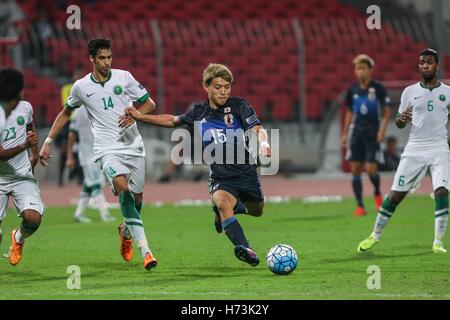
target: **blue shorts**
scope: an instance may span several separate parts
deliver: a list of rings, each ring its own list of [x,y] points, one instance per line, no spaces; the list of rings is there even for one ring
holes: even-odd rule
[[[347,148],[346,160],[350,161],[361,162],[368,162],[375,163],[380,157],[380,147],[376,137],[366,137],[358,135],[353,135],[350,140],[350,144],[348,150]]]
[[[233,195],[237,199],[239,199],[243,202],[253,202],[258,203],[264,201],[264,196],[260,182],[258,176],[253,174],[251,175],[245,175],[237,177],[227,178],[222,178],[210,179],[209,184],[209,191],[212,196],[215,191],[222,190],[228,192]]]

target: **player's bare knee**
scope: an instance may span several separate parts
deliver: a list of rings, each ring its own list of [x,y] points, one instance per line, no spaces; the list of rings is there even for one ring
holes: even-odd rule
[[[445,187],[441,187],[437,189],[434,192],[435,197],[444,197],[448,196],[448,191]]]
[[[32,225],[39,226],[41,222],[42,217],[37,211],[33,210],[25,210],[22,214],[23,221],[30,225]]]
[[[143,194],[141,193],[134,193],[135,204],[136,203],[141,203],[143,198]]]
[[[407,192],[398,192],[394,191],[390,193],[388,197],[389,201],[394,205],[398,205],[404,198],[406,196]]]

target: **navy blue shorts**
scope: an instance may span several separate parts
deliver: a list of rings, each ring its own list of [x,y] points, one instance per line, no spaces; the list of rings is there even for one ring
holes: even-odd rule
[[[366,137],[358,135],[353,135],[350,140],[350,144],[347,151],[346,160],[350,161],[361,162],[373,162],[371,163],[377,162],[380,156],[380,147],[376,137],[375,138],[371,137]]]
[[[239,199],[243,202],[254,202],[258,203],[264,201],[264,196],[261,185],[259,179],[257,175],[244,175],[238,177],[228,178],[224,178],[210,179],[209,184],[209,191],[211,195],[218,190],[222,190],[228,192],[234,196],[235,198]]]

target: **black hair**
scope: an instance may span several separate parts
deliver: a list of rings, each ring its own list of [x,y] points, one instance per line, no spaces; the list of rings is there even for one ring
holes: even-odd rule
[[[17,69],[10,67],[6,67],[4,68],[0,68],[0,101],[10,101],[16,99],[21,99],[21,93],[24,87],[24,76],[22,72]]]
[[[429,48],[428,48],[421,51],[420,50],[419,56],[433,56],[435,60],[436,64],[439,64],[439,55],[437,51],[433,49]]]
[[[88,43],[88,52],[89,56],[91,56],[95,58],[95,56],[99,50],[106,49],[110,50],[112,47],[112,42],[110,39],[99,37],[91,39]]]

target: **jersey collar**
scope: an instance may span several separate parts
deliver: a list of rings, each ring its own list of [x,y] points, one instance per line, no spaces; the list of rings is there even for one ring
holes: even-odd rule
[[[421,81],[420,83],[419,81],[420,86],[425,89],[429,89],[431,91],[436,88],[440,87],[441,86],[441,82],[439,80],[437,84],[437,85],[433,87],[429,88],[424,86]]]
[[[104,82],[100,82],[96,80],[93,76],[93,74],[91,71],[90,79],[95,83],[100,84],[103,88],[105,84],[105,83],[110,80],[112,75],[112,71],[110,69],[107,77],[107,78]]]

